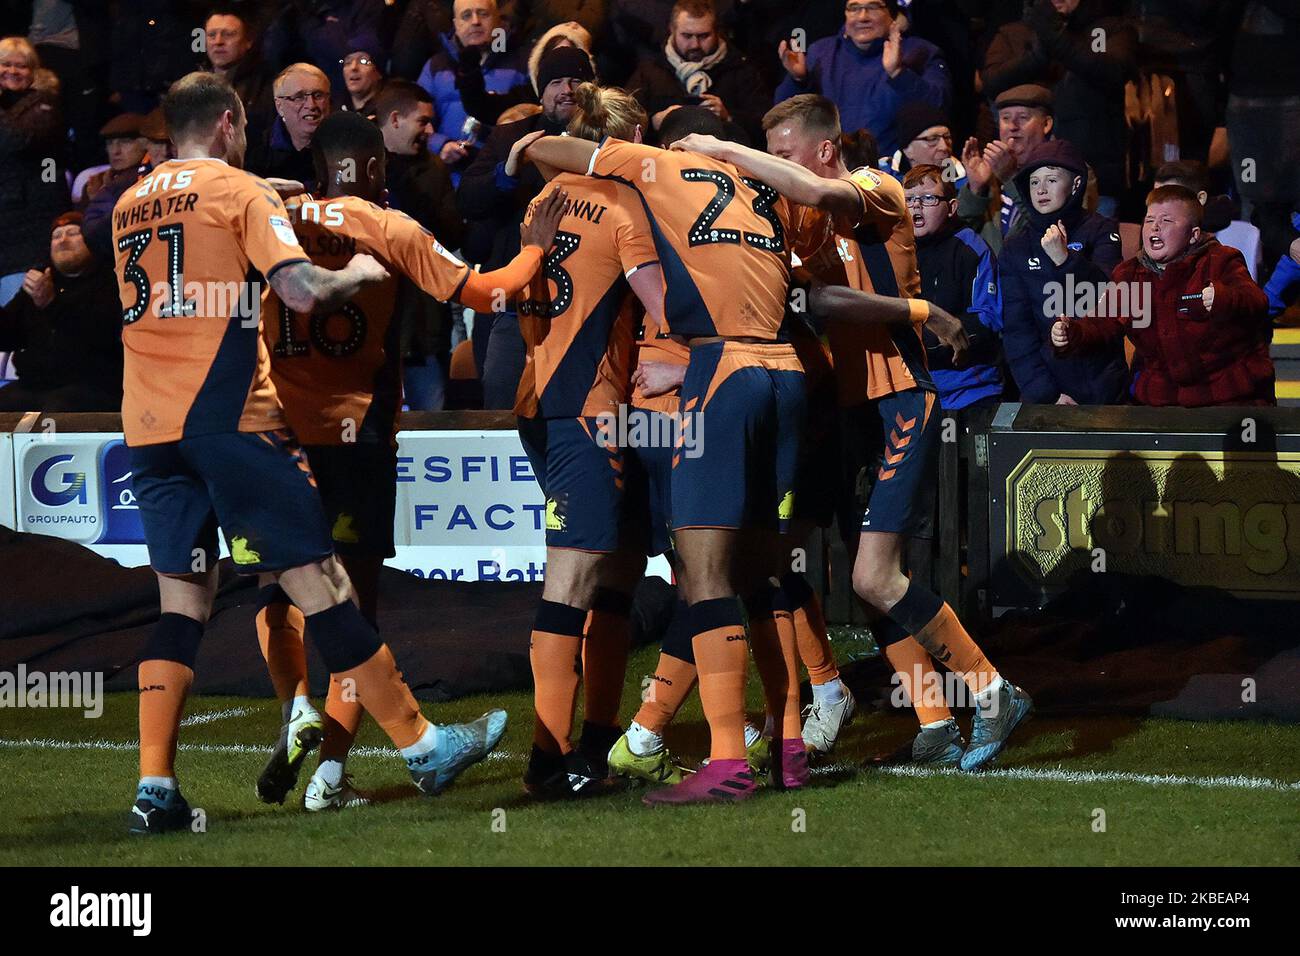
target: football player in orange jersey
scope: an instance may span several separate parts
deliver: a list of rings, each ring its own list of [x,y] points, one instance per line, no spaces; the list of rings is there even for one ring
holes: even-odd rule
[[[650,321],[661,321],[663,279],[646,215],[634,191],[616,182],[565,173],[552,176],[534,204],[544,202],[559,188],[568,191],[569,202],[555,246],[518,313],[528,355],[515,406],[521,438],[546,497],[547,553],[545,587],[529,645],[535,685],[536,725],[524,786],[530,793],[551,796],[593,792],[593,785],[609,776],[607,756],[622,731],[618,715],[625,679],[633,591],[645,568],[646,539],[656,530],[647,512],[646,476],[619,438],[627,419],[627,397],[634,336],[640,317],[639,295],[655,309]],[[597,141],[609,132],[637,143],[648,120],[637,101],[624,91],[583,84],[575,93],[581,118],[570,125],[570,135]],[[585,696],[584,725],[576,750],[569,742],[580,672]]]
[[[513,261],[495,272],[477,273],[444,249],[432,235],[403,213],[376,205],[384,195],[386,154],[380,129],[356,113],[337,113],[324,120],[313,138],[313,156],[322,197],[298,196],[287,203],[299,241],[316,264],[328,267],[359,251],[374,256],[393,276],[364,290],[336,309],[297,315],[270,290],[264,299],[272,377],[290,424],[303,443],[318,484],[337,553],[352,580],[362,615],[377,629],[379,577],[384,559],[393,555],[397,420],[401,404],[398,323],[392,321],[400,281],[408,281],[435,298],[463,303],[481,312],[501,308],[528,284],[553,241],[565,200],[564,190],[555,188],[521,231],[521,251]],[[296,783],[301,762],[320,736],[322,720],[309,698],[300,613],[271,579],[263,583],[257,622],[260,642],[286,715],[280,739],[256,786],[264,802],[282,802]],[[346,696],[340,682],[332,678],[326,705],[320,765],[307,787],[304,803],[308,810],[332,809],[364,802],[344,774],[345,761],[361,717],[361,708]]]
[[[620,182],[636,190],[648,214],[665,279],[664,312],[668,330],[690,344],[690,357],[681,395],[679,449],[673,460],[671,497],[679,584],[688,603],[701,698],[711,734],[710,763],[682,783],[648,793],[645,803],[733,802],[751,797],[756,783],[746,761],[744,703],[746,636],[733,578],[741,539],[775,539],[791,487],[804,411],[802,370],[792,347],[779,341],[789,279],[788,206],[769,187],[728,164],[609,138],[598,145],[575,138],[543,137],[529,146],[527,156],[553,167]],[[786,667],[774,628],[751,627],[751,639],[770,702],[787,700]],[[753,544],[770,554],[770,545]]]
[[[268,183],[242,171],[246,121],[240,100],[225,79],[195,72],[172,84],[162,107],[178,154],[121,196],[112,214],[123,313],[124,389],[122,420],[151,563],[157,573],[162,613],[139,664],[140,774],[130,829],[137,834],[189,829],[191,814],[176,779],[175,758],[180,719],[193,678],[196,654],[217,586],[218,528],[225,530],[233,561],[243,573],[271,572],[299,608],[327,666],[351,680],[359,698],[401,752],[418,788],[437,794],[466,767],[486,756],[503,733],[507,714],[495,710],[471,725],[437,726],[425,720],[387,648],[353,602],[351,583],[336,557],[309,465],[289,430],[269,375],[269,361],[247,275],[255,268],[292,309],[307,313],[332,310],[389,274],[372,256],[356,255],[339,271],[324,270],[308,261],[291,228],[283,203]]]
[[[912,321],[852,329],[857,339],[831,343],[838,376],[865,368],[867,373],[852,407],[845,409],[845,452],[854,465],[881,460],[868,503],[841,524],[841,533],[857,537],[853,579],[856,595],[884,616],[874,633],[914,702],[923,700],[925,688],[913,686],[914,674],[932,671],[927,653],[963,678],[976,704],[970,744],[966,746],[945,707],[924,724],[912,750],[919,760],[980,770],[997,757],[1011,733],[1033,709],[1026,692],[1002,678],[944,600],[902,572],[905,542],[921,512],[920,499],[933,485],[938,437],[935,390],[927,371],[918,325],[937,313],[921,299],[911,224],[900,184],[868,167],[847,171],[838,150],[839,120],[834,104],[814,94],[805,94],[778,104],[766,119],[771,154],[698,135],[675,145],[744,167],[791,200],[830,212],[838,238],[854,240],[856,255],[844,263],[851,287],[825,286],[814,291],[809,305],[830,319],[848,318],[861,309],[863,291],[903,296],[912,307]],[[948,326],[934,329],[943,342],[965,337]]]
[[[658,783],[675,782],[681,776],[663,744],[663,732],[696,683],[696,670],[687,625],[688,605],[678,599],[648,691],[631,725],[610,754],[610,766],[619,774]],[[656,418],[679,413],[681,387],[691,352],[648,317],[638,353],[632,404],[639,412]],[[745,555],[749,576],[740,589],[749,603],[753,620],[763,617],[779,628],[794,621],[765,578],[783,564],[776,555]],[[805,371],[805,387],[810,390],[809,424],[834,425],[834,417],[827,417],[819,395],[825,390],[827,362],[816,339],[810,334],[791,338]],[[627,454],[640,460],[650,477],[651,505],[671,523],[672,510],[667,487],[671,476],[672,449],[628,448]],[[792,534],[804,534],[809,511],[831,501],[815,483],[820,462],[804,461],[802,452],[790,522]],[[700,108],[686,107],[672,111],[661,126],[660,137],[665,146],[693,131],[725,136],[724,125],[711,113]],[[744,731],[748,763],[756,774],[769,763],[770,736],[748,722]],[[800,785],[800,760],[790,760],[782,770],[782,786]],[[820,676],[823,655],[813,656],[800,640],[797,647],[812,672]],[[773,613],[760,615],[755,607],[760,602]],[[815,435],[819,447],[826,443],[820,431]],[[791,685],[777,680],[790,694]]]

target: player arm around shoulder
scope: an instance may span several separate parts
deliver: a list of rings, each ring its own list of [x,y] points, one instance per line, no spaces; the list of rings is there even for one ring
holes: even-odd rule
[[[275,292],[290,310],[303,314],[331,311],[340,307],[354,297],[366,285],[381,282],[390,277],[388,272],[374,257],[360,252],[353,256],[346,266],[338,270],[328,270],[307,262],[290,263],[275,271],[268,280]]]
[[[856,220],[862,214],[862,202],[858,189],[846,179],[824,177],[790,160],[705,134],[691,133],[676,141],[671,149],[697,153],[740,167],[768,185],[792,202],[821,209],[834,215]]]
[[[526,159],[543,167],[548,166],[558,170],[577,174],[590,175],[594,157],[598,151],[598,146],[595,142],[572,136],[549,135],[538,138],[527,147],[524,154]]]

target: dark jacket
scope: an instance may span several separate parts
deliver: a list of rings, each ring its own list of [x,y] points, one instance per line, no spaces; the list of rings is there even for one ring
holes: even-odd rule
[[[446,165],[437,157],[427,153],[411,156],[387,153],[388,205],[407,214],[432,233],[446,249],[457,249],[462,244],[465,228],[456,204],[455,191]],[[401,276],[394,316],[401,326],[402,355],[409,360],[420,361],[431,354],[446,358],[450,350],[451,322],[448,306],[425,293]]]
[[[21,290],[0,312],[0,351],[15,351],[14,364],[24,385],[36,389],[51,389],[71,385],[88,385],[120,396],[122,379],[121,310],[116,278],[112,266],[93,261],[91,269],[75,279],[53,270],[55,297],[48,307],[38,310],[27,293]]]
[[[1233,38],[1229,75],[1229,92],[1241,97],[1278,97],[1295,96],[1300,87],[1300,57],[1296,54],[1300,45],[1300,7],[1292,0],[1250,0],[1245,6],[1243,18]]]
[[[1084,0],[1066,19],[1057,15],[1049,0],[1041,0],[1026,16],[1026,22],[1036,35],[1038,54],[1061,71],[1053,88],[1055,124],[1054,136],[1077,143],[1097,175],[1102,195],[1116,196],[1124,188],[1124,164],[1128,138],[1124,102],[1126,81],[1136,76],[1138,55],[1136,30],[1128,19],[1105,15],[1105,0]],[[1098,30],[1105,41],[1104,50],[1096,51]]]
[[[1274,368],[1270,355],[1272,332],[1267,297],[1250,276],[1241,252],[1211,239],[1190,249],[1183,257],[1160,268],[1143,253],[1118,265],[1111,281],[1141,287],[1140,300],[1148,310],[1139,322],[1131,298],[1125,314],[1080,319],[1069,324],[1070,346],[1061,352],[1071,355],[1112,346],[1126,335],[1134,345],[1136,374],[1133,391],[1138,404],[1189,407],[1197,406],[1275,405]],[[1212,309],[1206,311],[1201,293],[1210,284],[1215,289]]]
[[[239,96],[247,116],[246,142],[250,145],[264,143],[271,127],[277,119],[273,90],[274,75],[267,67],[255,47],[232,69],[227,78]]]
[[[24,92],[6,91],[0,94],[0,220],[5,223],[4,241],[0,245],[0,276],[25,270],[48,263],[50,231],[53,219],[70,207],[64,172],[48,163],[49,159],[60,155],[64,146],[64,133],[57,95],[32,89]]]
[[[522,164],[515,178],[505,175],[504,164],[514,143],[528,133],[542,129],[552,134],[560,133],[563,128],[547,121],[544,114],[539,113],[522,120],[495,128],[462,178],[457,191],[457,201],[461,214],[469,224],[464,251],[469,262],[482,262],[485,271],[505,265],[519,250],[518,228],[527,205],[543,188],[546,182],[533,164]]]
[[[465,226],[456,203],[456,193],[446,166],[440,159],[427,153],[417,156],[410,156],[387,153],[387,174],[388,206],[406,213],[435,235],[446,249],[457,249],[462,244]]]
[[[1001,359],[1002,305],[995,258],[986,243],[954,217],[943,231],[916,239],[916,257],[922,285],[921,295],[961,320],[971,342],[966,368],[953,369],[951,348],[942,345],[932,331],[922,330],[928,367],[939,394],[941,406],[946,410],[957,410],[976,402],[999,397],[1002,391],[1000,364]]]
[[[453,28],[451,0],[409,0],[392,43],[390,70],[392,76],[414,81],[430,58],[438,49],[438,37]]]
[[[144,106],[136,97],[152,98],[163,94],[172,82],[194,69],[199,55],[194,49],[194,29],[202,27],[206,11],[212,5],[202,0],[118,0],[113,9],[111,35],[110,89],[125,95],[135,107]]]
[[[310,145],[300,150],[295,149],[290,136],[282,120],[277,117],[257,150],[253,151],[251,141],[249,152],[245,162],[245,169],[264,178],[281,178],[300,181],[311,191],[315,182],[315,172]]]
[[[734,47],[729,47],[726,56],[708,72],[713,83],[708,92],[719,97],[734,121],[745,133],[753,144],[761,144],[764,140],[760,121],[771,105],[771,94],[758,70]],[[651,118],[657,113],[673,105],[693,105],[699,102],[686,92],[662,50],[655,57],[642,59],[627,84]]]
[[[386,49],[382,42],[383,0],[290,0],[283,4],[279,13],[268,26],[263,37],[263,50],[267,63],[276,71],[293,62],[304,61],[315,64],[327,74],[335,94],[345,90],[340,60],[349,53],[360,50],[370,53],[381,63],[387,62]]]
[[[1061,210],[1043,216],[1030,206],[1026,209],[1024,229],[1006,240],[998,259],[1003,299],[1003,345],[1008,363],[1025,403],[1051,404],[1065,393],[1080,405],[1113,404],[1123,402],[1129,373],[1119,343],[1085,355],[1058,355],[1050,344],[1050,330],[1072,290],[1090,282],[1095,290],[1106,281],[1122,257],[1118,226],[1113,220],[1084,210],[1082,185]],[[1026,194],[1029,175],[1040,165],[1062,165],[1086,176],[1086,165],[1079,161],[1078,150],[1063,141],[1050,141],[1034,148],[1014,182],[1021,193]],[[1061,267],[1055,264],[1040,244],[1046,229],[1059,220],[1067,227],[1067,256]]]

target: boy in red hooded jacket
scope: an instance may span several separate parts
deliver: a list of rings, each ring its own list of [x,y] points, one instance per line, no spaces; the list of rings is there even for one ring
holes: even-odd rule
[[[1250,277],[1242,253],[1213,239],[1201,240],[1202,208],[1195,194],[1180,185],[1166,185],[1150,192],[1142,232],[1143,252],[1117,266],[1093,316],[1076,319],[1060,316],[1051,331],[1051,342],[1059,354],[1097,347],[1127,335],[1135,349],[1133,394],[1137,403],[1154,406],[1206,406],[1275,405],[1274,368],[1269,353],[1272,332],[1266,294]]]

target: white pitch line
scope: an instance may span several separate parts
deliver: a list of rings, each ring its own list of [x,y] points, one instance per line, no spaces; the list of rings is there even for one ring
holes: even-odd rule
[[[98,740],[71,741],[43,738],[0,739],[0,748],[19,749],[83,750],[118,752],[137,752],[139,741],[120,741]],[[180,743],[177,751],[184,752],[246,755],[270,753],[273,747],[241,744],[210,744]],[[364,757],[398,757],[397,751],[391,748],[368,746],[352,747],[349,756]],[[511,759],[515,756],[509,752],[497,750],[488,755],[486,759],[495,760]]]
[[[1117,771],[1093,771],[1054,769],[1014,768],[996,769],[973,774],[950,768],[929,768],[908,766],[878,768],[880,773],[906,778],[957,777],[974,780],[987,779],[1052,782],[1075,784],[1104,783],[1134,783],[1155,786],[1190,786],[1211,789],[1228,789],[1300,791],[1300,781],[1292,782],[1240,775],[1230,776],[1192,776],[1151,774]]]
[[[954,777],[971,780],[1003,780],[1049,782],[1073,784],[1106,783],[1134,783],[1153,786],[1189,786],[1207,789],[1234,789],[1289,792],[1300,791],[1300,781],[1293,782],[1244,776],[1191,776],[1148,774],[1118,771],[1075,771],[1062,769],[1004,768],[973,774],[957,770],[902,766],[881,768],[876,772],[902,778],[922,779],[936,777]],[[0,739],[0,748],[19,749],[80,750],[120,752],[137,752],[139,741],[120,741],[98,740],[70,741],[45,738]],[[272,747],[241,744],[216,744],[180,743],[177,749],[182,752],[248,755],[269,753]],[[362,746],[352,748],[351,755],[359,757],[397,757],[396,750],[384,747]],[[816,776],[859,769],[855,764],[837,763],[816,768],[811,772]],[[511,760],[517,755],[499,749],[488,756],[489,760]]]
[[[180,723],[181,728],[200,725],[229,718],[246,716],[254,713],[256,709],[249,707],[235,707],[223,710],[195,713],[182,719]]]

